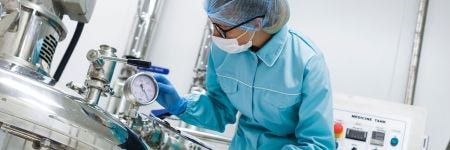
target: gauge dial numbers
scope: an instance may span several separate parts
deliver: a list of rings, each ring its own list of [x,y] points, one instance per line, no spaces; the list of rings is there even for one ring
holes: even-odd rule
[[[128,78],[124,86],[124,95],[127,100],[133,102],[134,104],[141,105],[146,105],[151,103],[156,100],[156,98],[158,94],[158,88],[157,83],[153,76],[147,73],[142,72],[137,74],[136,74]]]

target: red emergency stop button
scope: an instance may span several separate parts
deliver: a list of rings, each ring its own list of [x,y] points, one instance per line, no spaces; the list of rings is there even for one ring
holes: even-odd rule
[[[337,138],[341,137],[341,136],[343,132],[343,125],[341,123],[337,122],[335,122],[334,126],[334,130],[335,138]]]

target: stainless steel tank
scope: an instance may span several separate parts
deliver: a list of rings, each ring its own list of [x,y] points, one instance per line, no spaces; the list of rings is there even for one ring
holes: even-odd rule
[[[7,0],[3,0],[5,8],[5,14],[1,21],[0,26],[3,30],[0,33],[0,58],[12,61],[19,65],[29,68],[39,73],[47,76],[49,72],[52,59],[59,41],[64,39],[67,31],[60,19],[63,14],[61,9],[56,9],[59,7],[54,7],[55,3],[50,0],[34,0],[34,2],[25,0],[19,1]]]
[[[96,106],[88,104],[84,99],[66,94],[49,85],[52,79],[49,75],[50,65],[58,42],[64,39],[66,35],[66,30],[60,19],[64,13],[72,17],[88,20],[89,16],[76,16],[90,14],[82,11],[77,12],[77,6],[85,7],[90,0],[81,1],[69,0],[0,0],[0,84],[0,150],[43,149],[147,149],[146,144],[128,128],[123,124],[101,109]]]
[[[127,129],[124,125],[96,106],[88,105],[83,99],[65,94],[54,88],[40,82],[29,76],[23,76],[13,72],[8,71],[17,67],[6,61],[0,61],[0,149],[32,149],[41,147],[55,149],[120,149],[119,145],[126,146],[126,143],[135,143],[145,145],[137,138],[133,141],[133,133]]]
[[[78,91],[84,98],[69,95],[62,92],[52,86],[53,80],[49,74],[50,66],[58,42],[64,39],[66,35],[66,30],[60,19],[63,14],[68,14],[73,20],[88,22],[91,13],[81,7],[91,8],[92,0],[0,0],[0,150],[63,149],[99,150],[108,149],[126,149],[137,150],[154,148],[159,149],[213,149],[205,143],[172,127],[165,122],[153,117],[133,117],[132,123],[127,122],[130,126],[124,124],[96,105],[100,95],[113,94],[109,84],[116,61],[124,61],[128,64],[141,65],[151,63],[138,60],[119,59],[114,55],[115,49],[103,45],[100,50],[91,50],[87,57],[91,64],[84,86],[68,85],[73,89]]]

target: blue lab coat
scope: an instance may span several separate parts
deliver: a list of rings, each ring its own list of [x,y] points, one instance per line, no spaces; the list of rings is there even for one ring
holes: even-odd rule
[[[206,81],[207,94],[192,94],[185,97],[188,101],[187,109],[179,116],[183,121],[196,126],[223,132],[227,124],[235,123],[236,119],[239,119],[235,135],[229,148],[233,150],[246,149],[302,149],[306,150],[313,149],[335,149],[335,144],[332,129],[333,118],[332,113],[332,105],[330,81],[328,72],[323,55],[312,42],[299,33],[292,30],[285,26],[278,32],[260,49],[256,52],[248,51],[235,54],[229,54],[219,49],[213,43],[209,58]]]

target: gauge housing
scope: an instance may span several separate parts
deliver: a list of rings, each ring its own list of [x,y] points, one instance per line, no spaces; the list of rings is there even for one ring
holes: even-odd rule
[[[123,93],[127,101],[133,102],[132,103],[133,105],[137,105],[139,106],[143,105],[147,105],[155,101],[157,97],[159,92],[159,88],[157,82],[150,73],[142,72],[140,72],[128,78],[125,82],[123,90]],[[138,87],[134,87],[133,84],[134,82],[138,82],[137,81],[136,79],[140,78],[143,77],[148,78],[149,83],[145,83],[148,84],[149,84],[154,92],[155,93],[151,96],[151,99],[145,99],[144,101],[140,100],[139,100],[138,96],[133,93],[133,89]],[[143,88],[142,91],[143,89],[145,93],[145,91]]]

